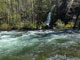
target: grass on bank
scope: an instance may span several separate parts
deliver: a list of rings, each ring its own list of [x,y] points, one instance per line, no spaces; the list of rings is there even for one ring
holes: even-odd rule
[[[26,30],[29,29],[36,29],[36,24],[31,24],[23,22],[18,22],[15,24],[11,24],[13,25],[5,23],[1,24],[0,25],[0,30],[15,30],[26,29]]]
[[[39,25],[35,24],[33,24],[30,22],[17,22],[13,23],[9,23],[11,24],[5,23],[0,24],[0,30],[29,30],[38,29],[45,28],[47,25],[43,23],[44,24]],[[60,21],[56,22],[56,29],[53,30],[58,30],[59,32],[59,30],[72,29],[74,26],[75,25],[71,23],[73,22],[69,22],[69,23],[65,25],[63,22]]]

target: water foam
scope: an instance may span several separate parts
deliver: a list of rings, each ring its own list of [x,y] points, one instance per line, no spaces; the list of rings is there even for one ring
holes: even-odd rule
[[[45,31],[45,33],[42,31],[34,31],[22,32],[10,31],[12,32],[3,31],[5,32],[0,32],[0,37],[1,35],[0,40],[0,58],[7,56],[12,56],[10,55],[16,54],[22,51],[23,49],[23,48],[27,47],[25,48],[30,47],[37,45],[38,46],[39,45],[40,46],[44,46],[44,43],[46,45],[55,44],[59,44],[62,48],[62,46],[67,47],[68,47],[74,44],[77,44],[77,42],[80,42],[79,40],[80,38],[80,34],[75,34],[77,33],[73,34],[63,34],[65,33],[57,35],[53,34],[49,34],[49,33],[53,33],[55,31]],[[64,41],[66,42],[59,43],[61,42],[57,42],[58,40],[59,39],[65,39],[62,41]],[[37,33],[41,32],[41,34],[40,35]],[[69,40],[67,41],[64,40]]]

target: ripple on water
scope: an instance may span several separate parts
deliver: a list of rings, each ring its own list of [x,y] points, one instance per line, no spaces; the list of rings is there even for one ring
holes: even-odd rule
[[[69,51],[65,51],[66,53],[70,52],[71,49],[70,46],[77,45],[78,45],[77,47],[79,48],[74,47],[76,48],[76,52],[77,50],[78,52],[80,47],[79,46],[78,44],[80,43],[80,34],[75,33],[73,34],[65,34],[65,33],[57,35],[59,34],[56,35],[52,33],[54,32],[52,31],[44,31],[46,32],[38,31],[34,31],[22,32],[12,31],[8,32],[6,31],[2,31],[4,32],[0,32],[0,58],[9,57],[13,57],[17,56],[16,57],[20,56],[18,59],[22,56],[24,56],[24,59],[26,56],[37,59],[34,57],[37,56],[38,56],[42,58],[43,55],[46,55],[43,53],[48,53],[47,57],[44,57],[48,60],[52,59],[56,59],[55,57],[56,55],[53,57],[49,58],[48,59],[48,55],[49,57],[53,54],[52,53],[54,54],[53,52],[57,52],[55,54],[62,54],[59,49],[63,50],[61,49],[66,48],[68,49],[69,47]],[[57,55],[58,59],[65,59],[65,57],[65,56],[61,55]],[[66,56],[66,58],[69,59],[78,59],[76,58],[70,58]],[[30,56],[34,55],[33,56],[33,57]],[[79,58],[79,53],[78,56]],[[62,58],[63,56],[64,58]],[[31,54],[33,55],[30,55]]]

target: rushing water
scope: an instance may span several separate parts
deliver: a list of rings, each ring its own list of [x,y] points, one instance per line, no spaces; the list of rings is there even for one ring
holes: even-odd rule
[[[1,32],[0,33],[0,60],[80,60],[80,34],[78,33],[69,34],[67,33],[53,34],[53,31],[45,31],[47,32],[36,31],[20,32],[14,31],[6,32],[8,31],[3,31]]]

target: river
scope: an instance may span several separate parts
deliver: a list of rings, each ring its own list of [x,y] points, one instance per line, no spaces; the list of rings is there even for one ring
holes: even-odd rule
[[[44,32],[40,31],[28,31],[26,32],[12,31],[7,32],[9,31],[3,31],[1,32],[0,33],[0,60],[80,60],[80,34],[78,33],[70,33],[72,34],[67,33],[53,34],[54,31],[48,31]]]

